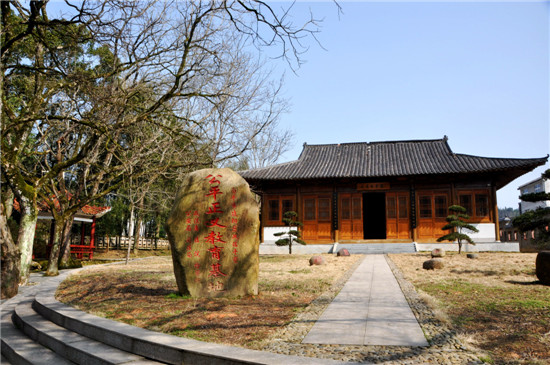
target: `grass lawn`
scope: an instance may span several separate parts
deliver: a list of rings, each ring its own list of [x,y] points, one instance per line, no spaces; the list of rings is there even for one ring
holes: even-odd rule
[[[173,272],[171,257],[156,257],[134,261],[127,265],[92,266],[83,272],[72,276],[61,284],[56,294],[58,300],[90,313],[152,330],[185,337],[253,348],[261,348],[270,335],[288,323],[292,318],[346,273],[361,256],[339,257],[324,255],[326,265],[309,266],[310,255],[260,256],[259,295],[240,298],[200,299],[179,296]],[[115,258],[111,253],[108,258]]]
[[[459,332],[475,346],[489,352],[495,364],[550,364],[550,287],[541,285],[535,275],[535,262],[536,254],[520,253],[480,253],[477,260],[467,259],[464,254],[449,254],[444,258],[445,266],[442,270],[430,271],[422,270],[422,263],[429,258],[429,254],[408,254],[390,255],[391,258],[426,301],[439,312],[441,317],[451,322]]]

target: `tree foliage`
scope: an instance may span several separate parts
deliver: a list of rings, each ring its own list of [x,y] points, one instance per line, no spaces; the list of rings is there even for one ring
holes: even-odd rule
[[[297,220],[298,216],[296,212],[292,211],[288,211],[283,214],[283,219],[282,219],[286,226],[290,227],[290,229],[282,232],[274,233],[274,236],[280,237],[281,236],[287,236],[279,239],[274,243],[279,246],[289,246],[289,254],[292,254],[292,244],[295,242],[306,246],[306,242],[301,239],[301,234],[298,228],[302,226],[302,223]],[[296,227],[296,230],[291,228]]]
[[[470,217],[466,214],[467,210],[463,207],[458,205],[453,205],[448,208],[450,214],[446,218],[447,224],[441,230],[453,230],[453,231],[438,238],[436,242],[449,241],[453,242],[457,240],[459,248],[459,254],[461,253],[462,245],[462,241],[466,241],[471,244],[475,245],[475,243],[467,234],[463,233],[464,230],[474,232],[478,232],[478,229],[472,225],[466,222]]]

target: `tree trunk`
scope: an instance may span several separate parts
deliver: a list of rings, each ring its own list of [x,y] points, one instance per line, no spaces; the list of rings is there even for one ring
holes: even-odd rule
[[[134,236],[134,230],[135,216],[134,218],[135,211],[135,207],[133,203],[132,202],[130,209],[130,215],[128,225],[128,230],[127,235],[129,238]]]
[[[63,229],[62,236],[60,240],[61,242],[61,248],[59,260],[59,267],[64,268],[68,268],[69,264],[71,252],[70,242],[71,234],[71,230],[75,216],[71,216],[65,223]]]
[[[28,281],[30,273],[30,268],[32,261],[34,239],[37,219],[38,215],[37,209],[28,199],[24,197],[20,199],[20,206],[21,218],[19,226],[18,242],[17,245],[19,249],[21,261],[20,262],[20,284],[25,285]]]
[[[6,299],[15,296],[18,292],[20,277],[20,256],[18,248],[13,241],[11,233],[7,224],[7,217],[4,209],[4,205],[0,203],[0,228],[1,250],[1,298]]]
[[[289,254],[292,254],[292,237],[293,236],[289,235]]]
[[[51,248],[50,255],[48,263],[48,267],[44,275],[47,276],[57,276],[59,273],[59,261],[61,246],[61,241],[63,236],[63,232],[65,227],[65,223],[61,219],[55,220],[55,231],[54,240],[53,244]]]
[[[6,220],[10,218],[12,213],[13,207],[14,195],[12,190],[8,187],[6,191],[2,193],[2,203],[3,203]],[[12,238],[12,243],[13,241],[13,236]]]
[[[137,255],[138,251],[138,246],[141,232],[142,220],[141,218],[137,220],[136,231],[134,238],[134,244],[133,251],[134,255]]]
[[[156,228],[155,231],[154,246],[155,251],[158,247],[158,240],[160,236],[160,218],[158,212],[157,213],[155,219]],[[151,246],[153,250],[153,245],[151,245]]]
[[[127,249],[126,262],[125,261],[126,265],[127,265],[129,261],[131,249],[131,240],[129,236],[128,239],[128,245]]]
[[[131,203],[130,208],[130,215],[128,225],[128,230],[127,234],[128,242],[127,252],[126,259],[126,263],[127,265],[130,257],[131,247],[132,238],[134,235],[134,224],[135,220],[134,216],[135,208],[134,203]]]

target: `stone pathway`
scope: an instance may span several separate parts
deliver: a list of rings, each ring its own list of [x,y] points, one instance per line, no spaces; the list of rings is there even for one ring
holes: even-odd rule
[[[359,261],[349,274],[343,277],[328,290],[315,300],[290,323],[282,329],[264,346],[263,350],[282,354],[315,357],[321,359],[332,359],[351,363],[395,365],[424,365],[428,364],[455,365],[480,365],[485,363],[479,359],[488,355],[461,342],[452,328],[440,320],[419,296],[412,284],[405,280],[402,273],[388,257],[384,257],[390,269],[428,341],[429,346],[416,346],[331,344],[305,343],[304,340],[318,320],[326,312],[328,307],[342,290],[351,277],[363,262]],[[396,327],[395,334],[401,330]]]
[[[340,292],[317,321],[311,330],[302,342],[312,344],[357,345],[408,346],[428,346],[426,339],[398,283],[388,265],[383,255],[367,255]]]

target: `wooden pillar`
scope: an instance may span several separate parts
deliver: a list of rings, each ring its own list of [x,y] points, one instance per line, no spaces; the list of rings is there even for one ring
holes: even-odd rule
[[[96,218],[94,215],[91,227],[91,231],[90,235],[91,235],[90,241],[90,245],[89,258],[91,260],[93,259],[93,255],[95,244],[95,234],[96,222]]]
[[[90,245],[93,249],[95,246],[95,237],[96,219],[94,215],[91,227],[91,234]]]
[[[301,207],[301,191],[300,184],[297,184],[296,187],[296,211],[298,215],[298,220],[301,222],[305,221],[304,220],[303,213]]]
[[[338,195],[336,191],[336,187],[333,183],[332,204],[332,216],[331,227],[333,243],[338,242],[339,237],[338,236],[339,217],[338,216],[339,213],[338,208]]]
[[[491,192],[493,207],[493,217],[495,225],[495,240],[500,243],[500,232],[499,221],[498,208],[497,201],[496,186],[493,184],[491,188]]]
[[[456,193],[455,185],[454,181],[452,184],[451,182],[451,205],[458,205],[458,201]]]
[[[265,199],[265,193],[262,192],[259,196],[260,200],[259,213],[259,218],[260,222],[259,231],[258,236],[259,234],[259,241],[260,243],[264,242],[264,236],[263,231],[265,226],[264,221],[265,213],[264,215]]]
[[[415,186],[413,182],[410,186],[410,218],[410,226],[412,230],[412,236],[413,242],[417,242],[417,227],[416,206],[416,195]]]

